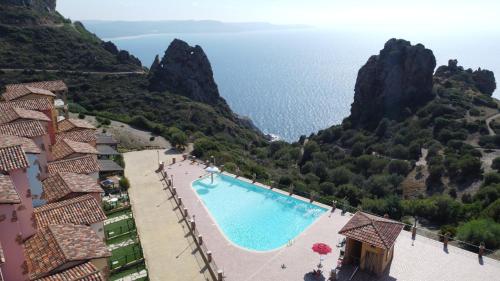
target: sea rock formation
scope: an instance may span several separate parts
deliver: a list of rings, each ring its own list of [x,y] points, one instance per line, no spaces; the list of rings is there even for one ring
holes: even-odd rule
[[[408,115],[416,108],[426,103],[434,97],[432,92],[433,80],[433,72],[436,65],[436,60],[431,50],[427,49],[421,44],[413,45],[408,41],[397,39],[390,39],[378,55],[371,56],[366,63],[359,71],[355,86],[354,102],[351,106],[351,114],[348,119],[353,127],[362,127],[368,129],[374,129],[380,120],[385,117],[391,119],[399,119]]]
[[[203,102],[209,104],[215,104],[223,101],[219,94],[218,88],[214,80],[211,66],[207,57],[202,48],[198,45],[194,47],[190,46],[185,42],[178,39],[174,39],[167,49],[161,61],[155,60],[150,70],[150,83],[149,88],[153,91],[168,91],[171,93],[186,96],[195,101]]]
[[[495,90],[496,88],[496,83],[495,79],[494,74],[492,71],[484,69],[479,68],[479,69],[473,72],[472,75],[473,80],[475,85],[478,90],[484,94],[491,96]]]

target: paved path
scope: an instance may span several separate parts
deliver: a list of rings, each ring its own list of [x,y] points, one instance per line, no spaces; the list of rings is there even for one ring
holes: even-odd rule
[[[329,212],[320,217],[313,225],[294,239],[294,243],[277,250],[268,252],[257,252],[245,250],[228,241],[221,232],[205,206],[191,187],[191,182],[205,174],[204,165],[190,164],[187,160],[167,167],[168,173],[174,176],[174,185],[190,213],[196,215],[196,221],[199,232],[203,235],[207,248],[212,251],[215,260],[219,268],[223,269],[227,277],[224,281],[299,281],[310,280],[306,274],[319,262],[318,255],[311,251],[312,244],[316,242],[324,242],[332,246],[333,252],[325,257],[323,264],[324,269],[328,271],[336,265],[339,250],[334,247],[341,237],[337,232],[350,220],[351,214],[342,215],[337,211],[330,216]],[[442,243],[420,236],[414,242],[411,238],[411,233],[403,231],[396,242],[394,258],[389,274],[379,279],[363,274],[357,274],[353,280],[362,281],[368,280],[441,281],[455,281],[462,280],[473,281],[500,280],[500,262],[488,258],[478,261],[477,254],[455,247],[451,246],[445,251]],[[349,276],[351,272],[347,270],[343,270],[342,276]]]
[[[490,125],[491,121],[495,119],[500,116],[500,113],[496,113],[498,114],[495,114],[491,116],[486,119],[486,123],[489,133],[489,135],[495,135],[495,131],[492,129]]]
[[[190,236],[186,234],[184,222],[179,223],[181,216],[177,209],[173,210],[175,205],[164,190],[158,175],[153,172],[157,168],[158,158],[156,150],[130,152],[124,155],[126,166],[125,172],[131,183],[129,194],[136,224],[143,250],[150,281],[198,281],[209,280],[210,276],[201,261],[201,257],[195,249],[194,241],[190,240]],[[163,150],[160,154],[160,160],[170,163],[170,159],[177,155],[166,155]]]

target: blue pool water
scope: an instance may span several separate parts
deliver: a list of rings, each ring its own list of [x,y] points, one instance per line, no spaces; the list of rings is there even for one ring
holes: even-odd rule
[[[268,251],[284,246],[312,224],[326,209],[246,182],[224,175],[214,175],[214,181],[212,185],[210,177],[199,179],[193,183],[193,187],[227,238],[237,245],[247,249],[259,251]]]

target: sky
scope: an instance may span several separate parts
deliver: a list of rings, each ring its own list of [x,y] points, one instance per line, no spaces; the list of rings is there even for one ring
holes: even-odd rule
[[[267,22],[277,24],[304,24],[319,27],[359,26],[379,28],[381,26],[411,28],[438,28],[443,30],[465,28],[475,30],[480,29],[485,30],[496,29],[500,28],[500,18],[497,13],[500,9],[500,1],[496,0],[346,0],[103,0],[58,0],[57,9],[65,16],[75,20],[124,20],[131,21],[154,20],[216,20],[228,22]]]

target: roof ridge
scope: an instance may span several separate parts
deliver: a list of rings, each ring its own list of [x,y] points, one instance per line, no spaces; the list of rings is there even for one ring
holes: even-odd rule
[[[344,228],[340,230],[342,233],[363,227],[364,227],[370,224],[372,220],[362,212],[359,211],[355,213],[353,217],[357,214],[362,215],[370,221],[364,224],[357,225],[347,228],[346,229],[344,225]]]
[[[54,240],[54,245],[55,243],[58,248],[58,252],[61,253],[65,260],[65,262],[68,262],[69,260],[66,255],[66,254],[63,249],[63,248],[60,244],[59,240],[57,239],[56,238],[52,229],[52,227],[56,227],[59,225],[47,225],[46,227],[50,232],[50,234],[53,240]]]
[[[50,163],[54,163],[58,162],[59,163],[64,162],[75,161],[80,159],[92,157],[94,155],[83,155],[85,156],[81,156],[67,159],[61,159],[49,162]]]

